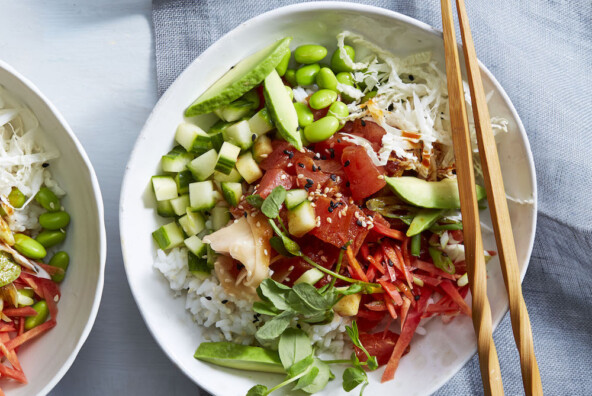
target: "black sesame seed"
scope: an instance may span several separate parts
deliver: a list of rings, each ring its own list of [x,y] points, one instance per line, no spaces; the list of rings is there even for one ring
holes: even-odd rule
[[[337,139],[337,143],[341,143],[341,139]]]
[[[303,168],[306,166],[302,163],[298,163],[298,166],[302,168]]]
[[[336,181],[336,176],[335,174],[331,174],[330,177],[332,181]]]
[[[346,183],[346,187],[350,187],[350,183],[348,180]]]
[[[391,104],[393,103],[389,104],[388,109],[388,111],[392,111],[394,108],[393,104]]]
[[[333,207],[329,207],[328,210],[329,213],[331,213],[335,210],[334,209]]]
[[[258,322],[258,319],[255,319],[251,322],[254,323]]]
[[[414,76],[410,74],[409,77],[409,79],[410,81],[414,81]]]
[[[206,296],[206,298],[205,296],[206,300],[210,301],[211,299],[212,301],[212,297],[210,296]]]
[[[335,158],[335,153],[333,148],[329,148],[330,156],[331,158]]]
[[[320,165],[319,167],[318,165],[317,170],[320,171],[321,169]]]
[[[228,303],[228,300],[224,299],[226,300],[222,300],[221,303],[225,305],[226,304]]]
[[[393,261],[390,259],[388,259],[388,265],[391,267],[395,266],[394,265]]]
[[[363,128],[364,126],[365,128],[366,124],[365,120],[361,120],[361,124]]]
[[[320,154],[319,153],[315,153],[314,158],[316,159],[320,159]]]
[[[346,167],[350,165],[350,161],[348,160],[346,160],[344,164],[344,167]]]
[[[43,168],[45,168],[49,167],[50,164],[46,162],[45,161],[42,165]]]
[[[243,214],[246,219],[248,215],[248,214],[245,210]]]
[[[299,126],[297,126],[296,130],[299,131],[300,131],[301,127]]]
[[[414,298],[417,302],[420,298],[420,295],[415,295]]]
[[[309,184],[312,186],[314,183],[315,182],[311,179],[306,178],[308,179],[306,179],[308,185]]]
[[[312,167],[312,171],[315,172],[317,171],[317,168],[313,163]]]
[[[356,222],[357,225],[361,227],[362,226],[362,222],[358,219]]]
[[[285,150],[283,151],[291,160],[294,155],[294,153],[293,152],[288,150]]]
[[[347,250],[347,245],[344,245],[342,246],[341,247],[342,250]]]
[[[256,134],[252,134],[251,138],[253,142],[256,140],[257,136]]]
[[[301,325],[299,324],[297,324],[297,328],[300,329],[301,329]]]

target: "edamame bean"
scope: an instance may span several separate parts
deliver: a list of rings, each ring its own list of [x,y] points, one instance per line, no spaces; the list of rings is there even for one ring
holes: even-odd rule
[[[323,109],[331,105],[330,104],[337,100],[337,92],[327,89],[321,89],[310,96],[309,103],[310,107],[316,110]]]
[[[291,87],[287,86],[285,86],[286,91],[287,91],[291,101],[292,99],[293,101],[293,91]]]
[[[288,49],[286,53],[280,62],[276,67],[277,72],[280,76],[284,76],[288,68],[289,63],[291,55],[291,53],[289,49]]]
[[[38,192],[35,197],[35,199],[42,207],[48,211],[52,212],[59,211],[61,207],[60,201],[53,191],[46,187],[42,187]]]
[[[303,64],[309,64],[316,63],[322,60],[327,54],[327,50],[324,46],[310,44],[299,46],[294,52],[294,57],[297,62]]]
[[[342,84],[352,86],[354,86],[354,80],[352,74],[348,72],[341,72],[336,75],[336,77],[337,81]]]
[[[313,123],[314,121],[314,116],[311,109],[306,105],[302,103],[295,103],[294,106],[295,107],[298,118],[298,122],[300,127],[305,127]]]
[[[322,67],[316,77],[316,82],[319,88],[325,89],[329,89],[337,92],[337,87],[338,81],[335,75],[331,69],[327,67]]]
[[[17,187],[13,187],[7,198],[11,206],[15,208],[21,208],[24,204],[26,201],[26,197]]]
[[[377,95],[377,91],[371,91],[367,93],[366,93],[362,99],[362,103],[366,102],[370,99],[375,97]]]
[[[68,253],[64,251],[60,251],[53,256],[49,262],[49,265],[63,269],[64,273],[52,275],[51,279],[55,282],[62,282],[65,276],[65,272],[68,268],[70,259]]]
[[[333,116],[339,119],[343,119],[349,115],[349,111],[347,105],[344,103],[339,101],[335,101],[337,102],[332,103],[327,114],[328,115]]]
[[[68,213],[64,211],[60,211],[58,212],[50,212],[44,213],[39,216],[39,223],[44,229],[53,230],[58,230],[67,227],[70,222],[70,217]]]
[[[314,84],[317,73],[320,71],[320,67],[317,63],[303,66],[296,71],[296,79],[297,85],[302,86],[306,86]]]
[[[14,248],[20,253],[27,257],[35,260],[39,260],[44,258],[47,254],[45,247],[38,241],[28,236],[23,234],[18,233],[14,235],[15,243]]]
[[[333,54],[331,60],[331,66],[334,72],[338,73],[341,72],[351,72],[353,69],[346,65],[340,55],[340,50],[338,47]],[[348,57],[354,62],[355,56],[355,51],[353,47],[344,44],[344,49]]]
[[[295,75],[296,73],[297,72],[293,69],[288,69],[284,75],[285,80],[292,86],[296,86],[297,84]]]
[[[56,231],[52,230],[44,230],[37,235],[36,240],[38,242],[46,248],[52,247],[64,241],[66,237],[65,231],[57,230]]]
[[[47,320],[49,312],[46,300],[40,300],[31,307],[37,311],[37,315],[28,317],[25,320],[25,330],[29,330],[42,324]]]
[[[305,127],[304,134],[308,141],[315,143],[323,141],[331,137],[340,127],[339,120],[333,116],[326,116]]]

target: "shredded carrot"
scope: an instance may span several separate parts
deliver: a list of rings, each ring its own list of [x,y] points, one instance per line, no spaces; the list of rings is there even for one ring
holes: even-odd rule
[[[392,319],[396,319],[398,317],[393,301],[389,295],[387,294],[386,294],[382,297],[384,297],[385,304],[389,313],[392,318]]]
[[[52,328],[56,325],[56,320],[52,319],[16,337],[5,343],[6,347],[11,350],[42,334],[46,331]]]
[[[393,299],[394,303],[398,306],[402,305],[403,302],[401,297],[395,286],[393,284],[379,278],[378,282],[383,288],[388,295]]]
[[[385,272],[385,270],[383,266],[373,257],[369,255],[368,257],[367,255],[367,259],[373,267],[377,270],[382,274],[386,273]]]
[[[6,316],[13,317],[22,317],[33,316],[37,315],[37,311],[31,307],[26,306],[28,307],[14,308],[7,308],[2,311]]]
[[[458,306],[463,313],[470,317],[471,315],[471,310],[467,304],[452,283],[448,280],[444,280],[440,285],[440,287]]]
[[[395,230],[388,227],[378,222],[374,222],[373,225],[374,224],[373,230],[380,234],[397,240],[404,241],[406,237],[404,233],[398,230]]]
[[[403,304],[401,307],[400,312],[401,320],[400,318],[401,326],[401,330],[402,332],[405,322],[406,318],[408,314],[409,309],[411,305],[412,301],[405,297],[403,299]]]
[[[351,246],[348,246],[346,251],[347,257],[351,266],[355,272],[358,276],[360,280],[367,282],[368,282],[368,279],[366,275],[363,271],[359,263],[354,256]]]

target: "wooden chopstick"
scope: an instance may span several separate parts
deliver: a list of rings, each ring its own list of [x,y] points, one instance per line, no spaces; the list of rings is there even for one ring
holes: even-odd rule
[[[463,44],[463,51],[471,94],[474,119],[479,150],[484,176],[488,202],[492,220],[503,275],[509,300],[510,313],[514,337],[519,351],[523,383],[526,395],[542,395],[542,385],[533,345],[533,340],[530,321],[522,292],[517,258],[502,176],[496,144],[491,128],[490,118],[471,32],[465,7],[464,0],[456,0],[457,9]]]
[[[454,24],[450,0],[441,0],[446,70],[449,100],[450,118],[462,216],[465,253],[465,259],[472,298],[472,314],[473,326],[477,336],[479,360],[484,391],[486,395],[503,395],[503,388],[497,352],[492,337],[492,328],[491,311],[487,295],[487,284],[485,264],[476,193],[472,156],[473,154],[469,132]]]

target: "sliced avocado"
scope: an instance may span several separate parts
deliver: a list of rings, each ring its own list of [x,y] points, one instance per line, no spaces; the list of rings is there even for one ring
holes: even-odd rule
[[[259,347],[246,346],[229,342],[206,342],[200,344],[194,355],[196,359],[204,361],[221,366],[243,370],[274,373],[285,373],[285,372],[277,352]]]
[[[278,131],[283,138],[298,150],[302,150],[302,142],[299,130],[298,119],[297,113],[288,93],[285,88],[281,78],[274,69],[264,80],[264,96],[273,121]]]
[[[5,252],[0,252],[0,288],[11,283],[19,277],[21,273],[21,267],[17,264],[13,260],[11,255]]]
[[[440,217],[444,211],[440,209],[422,209],[415,215],[407,231],[406,235],[409,237],[416,235],[431,227]]]
[[[455,179],[446,179],[436,182],[430,182],[410,176],[402,177],[386,177],[385,179],[393,191],[404,201],[412,205],[420,207],[438,209],[459,209],[460,207],[458,184]],[[478,185],[476,187],[477,199],[480,200],[486,197],[485,189]]]
[[[188,107],[185,113],[186,117],[190,117],[209,112],[217,108],[230,103],[238,98],[262,82],[265,77],[280,63],[289,47],[292,37],[286,37],[259,51],[242,60],[224,75]]]

